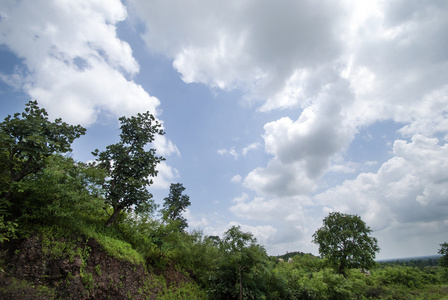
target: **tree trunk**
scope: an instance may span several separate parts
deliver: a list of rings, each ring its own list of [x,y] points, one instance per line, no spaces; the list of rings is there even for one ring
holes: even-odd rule
[[[114,209],[113,213],[107,221],[106,223],[106,227],[110,227],[116,220],[120,213],[122,209],[121,207],[118,207],[114,208]]]
[[[346,277],[345,268],[345,264],[344,262],[340,262],[340,263],[338,271],[339,274],[344,276],[345,277]]]
[[[239,275],[239,299],[241,300],[243,299],[242,286],[242,281],[241,266],[238,267]]]

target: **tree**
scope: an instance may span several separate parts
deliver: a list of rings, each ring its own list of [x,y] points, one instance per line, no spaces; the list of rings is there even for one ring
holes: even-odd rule
[[[79,125],[73,126],[63,122],[60,118],[52,122],[49,121],[47,112],[43,108],[39,108],[37,101],[31,101],[26,104],[25,112],[21,113],[17,113],[12,116],[8,115],[0,125],[0,196],[7,204],[14,195],[14,189],[23,179],[32,174],[36,174],[44,168],[47,158],[56,153],[66,153],[71,151],[71,143],[85,133],[86,129]]]
[[[22,219],[26,220],[33,224],[37,222],[42,223],[54,223],[60,220],[66,221],[77,218],[81,215],[99,213],[103,213],[104,199],[101,197],[102,193],[101,185],[104,181],[104,174],[103,170],[81,162],[76,162],[70,157],[57,154],[47,157],[45,167],[35,175],[25,181],[20,185],[23,191],[22,210]]]
[[[374,259],[376,254],[380,249],[377,244],[377,239],[370,236],[371,230],[359,216],[339,213],[340,212],[331,212],[323,221],[323,226],[316,231],[313,235],[313,242],[319,245],[319,252],[323,257],[328,258],[330,262],[336,266],[339,274],[346,275],[346,269],[351,268],[360,268],[367,269],[374,265]]]
[[[161,125],[151,113],[147,112],[130,118],[120,117],[121,127],[120,142],[112,145],[107,146],[106,150],[101,152],[97,148],[92,154],[97,157],[97,162],[99,166],[105,169],[108,177],[103,186],[106,192],[105,199],[106,203],[110,205],[113,210],[112,214],[105,224],[110,227],[117,219],[120,213],[133,207],[139,208],[146,205],[152,201],[152,194],[148,192],[147,187],[153,183],[151,178],[157,175],[156,165],[165,159],[156,155],[156,149],[145,150],[145,146],[153,142],[156,134],[163,135],[164,133]]]
[[[189,200],[189,196],[185,195],[182,195],[182,193],[185,189],[181,183],[170,184],[170,192],[168,197],[164,198],[164,202],[163,206],[164,208],[162,211],[164,220],[169,220],[177,222],[180,230],[183,231],[188,225],[186,219],[182,215],[186,208],[191,205]]]
[[[225,281],[220,283],[221,288],[220,293],[223,298],[227,299],[232,298],[236,298],[234,292],[235,282],[235,278],[237,278],[238,292],[238,298],[243,300],[243,277],[251,272],[256,273],[254,269],[258,268],[262,269],[266,269],[268,258],[265,250],[262,246],[258,245],[256,240],[250,232],[242,232],[240,226],[233,226],[227,231],[226,231],[219,247],[222,254],[222,262],[220,267],[219,280]],[[253,286],[250,290],[256,293],[257,287]],[[255,284],[259,284],[261,280],[254,280]],[[246,292],[250,292],[248,288]],[[257,296],[252,297],[257,299]]]
[[[439,264],[443,267],[448,268],[448,243],[446,242],[441,244],[440,245],[441,248],[438,251],[439,254],[443,255],[440,259]]]

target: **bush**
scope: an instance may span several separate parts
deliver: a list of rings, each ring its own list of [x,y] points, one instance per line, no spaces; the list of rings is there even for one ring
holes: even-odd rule
[[[371,273],[376,283],[376,284],[389,286],[390,285],[400,285],[404,286],[408,288],[419,288],[425,285],[438,283],[437,276],[433,274],[429,274],[417,268],[397,266],[394,267],[387,267],[381,270],[376,271]]]

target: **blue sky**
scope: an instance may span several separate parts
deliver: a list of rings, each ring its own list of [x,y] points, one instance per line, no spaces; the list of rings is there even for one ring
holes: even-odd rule
[[[159,175],[150,189],[159,205],[168,193],[170,183],[183,182],[192,203],[186,214],[191,230],[199,229],[208,235],[220,235],[232,225],[241,225],[244,230],[252,232],[272,256],[294,250],[317,254],[317,247],[311,243],[312,235],[329,212],[334,211],[360,215],[373,230],[381,248],[378,258],[392,258],[435,254],[448,235],[448,58],[446,32],[448,28],[448,3],[444,1],[288,1],[248,0],[210,1],[206,0],[186,1],[101,0],[89,1],[6,0],[0,3],[0,117],[22,111],[26,102],[35,98],[50,114],[51,118],[62,117],[65,122],[86,126],[87,134],[75,142],[73,156],[82,162],[92,159],[90,152],[118,141],[118,117],[150,110],[164,125],[166,134],[152,145],[167,159],[159,168]]]

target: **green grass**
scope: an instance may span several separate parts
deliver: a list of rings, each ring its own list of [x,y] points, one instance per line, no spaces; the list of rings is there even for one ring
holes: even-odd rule
[[[106,228],[101,220],[97,221],[82,219],[78,219],[70,225],[74,231],[78,232],[86,237],[95,239],[107,254],[115,258],[135,264],[144,264],[145,259],[143,255],[133,248],[131,244],[125,241],[113,227],[109,228]]]

